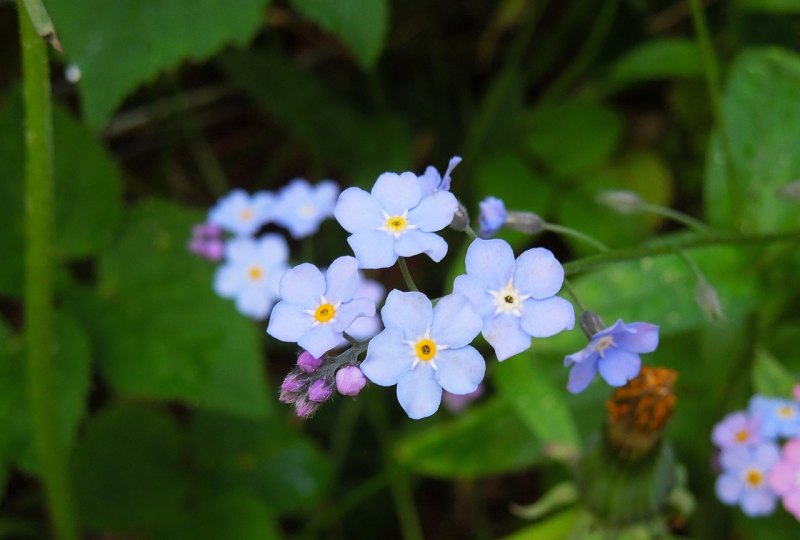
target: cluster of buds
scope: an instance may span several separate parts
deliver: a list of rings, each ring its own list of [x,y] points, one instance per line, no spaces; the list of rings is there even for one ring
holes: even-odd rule
[[[224,255],[224,246],[223,231],[218,225],[211,223],[202,223],[194,226],[192,230],[192,237],[188,245],[189,250],[199,256],[215,262],[221,260]]]
[[[328,361],[324,358],[316,358],[307,351],[303,351],[298,357],[296,367],[286,377],[281,385],[280,394],[280,401],[294,406],[297,415],[301,417],[310,417],[320,405],[332,397],[335,389],[339,394],[350,396],[357,396],[366,385],[367,380],[357,365],[351,363],[343,364],[333,361]]]

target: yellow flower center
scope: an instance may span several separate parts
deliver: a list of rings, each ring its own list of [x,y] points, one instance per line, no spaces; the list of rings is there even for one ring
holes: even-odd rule
[[[778,413],[782,418],[789,419],[794,417],[795,413],[794,409],[791,407],[787,405],[786,405],[779,408]]]
[[[244,208],[246,209],[241,210],[239,215],[240,219],[244,221],[247,221],[251,220],[254,216],[252,209],[248,208]]]
[[[315,320],[319,323],[326,323],[332,319],[335,316],[336,310],[332,304],[325,303],[318,306],[314,314]]]
[[[251,280],[256,281],[260,280],[264,274],[263,270],[257,266],[253,266],[248,270],[248,275]]]
[[[761,486],[764,480],[763,475],[761,471],[757,469],[748,469],[744,474],[744,480],[747,486],[751,488],[757,488]]]
[[[595,346],[595,350],[602,356],[605,350],[609,348],[610,346],[614,345],[614,341],[612,336],[605,336],[600,338]]]
[[[746,442],[749,438],[749,433],[745,430],[739,430],[735,435],[735,441],[738,443],[742,443]]]
[[[429,361],[433,359],[436,355],[437,349],[436,344],[430,339],[424,338],[417,342],[415,347],[415,351],[418,358],[423,361]]]
[[[386,224],[387,229],[392,232],[396,233],[400,233],[404,231],[407,227],[408,223],[406,218],[402,216],[392,216],[387,219]]]
[[[299,208],[297,212],[300,217],[307,218],[311,218],[316,216],[317,212],[316,208],[312,205],[304,205]]]

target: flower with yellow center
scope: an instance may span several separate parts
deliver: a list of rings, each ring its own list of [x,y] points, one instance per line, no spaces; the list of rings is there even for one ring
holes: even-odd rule
[[[437,344],[431,337],[431,332],[429,327],[422,337],[416,340],[409,340],[405,342],[410,347],[413,360],[411,370],[421,363],[428,364],[433,370],[438,370],[439,368],[436,362],[437,354],[449,348],[443,344]]]
[[[405,231],[417,229],[418,227],[408,221],[408,208],[402,214],[390,216],[386,211],[382,211],[384,220],[384,224],[377,229],[391,235],[396,239],[400,237]]]
[[[495,308],[495,315],[503,313],[511,314],[518,317],[522,317],[523,302],[531,297],[531,295],[522,295],[513,285],[513,276],[501,290],[488,290],[487,292],[494,298]]]
[[[253,219],[254,215],[254,213],[252,209],[248,207],[242,209],[239,213],[239,217],[242,221],[247,222]]]
[[[264,270],[260,266],[254,265],[249,268],[247,273],[248,277],[251,281],[257,282],[264,278],[265,274]]]
[[[744,483],[748,488],[755,489],[761,487],[764,481],[764,476],[761,470],[754,468],[749,468],[744,470],[742,476]]]
[[[316,308],[306,310],[305,312],[313,317],[313,321],[312,325],[315,327],[321,325],[330,324],[335,322],[336,313],[342,302],[339,302],[332,304],[326,299],[324,295],[320,295],[320,300]]]

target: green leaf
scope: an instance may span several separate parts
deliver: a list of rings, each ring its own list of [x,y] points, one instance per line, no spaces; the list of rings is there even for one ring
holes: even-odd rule
[[[790,371],[775,358],[765,348],[758,348],[756,351],[755,361],[752,369],[752,378],[754,391],[758,394],[787,398],[791,396],[794,385],[797,381]]]
[[[204,220],[201,214],[170,203],[152,200],[141,204],[132,210],[118,240],[99,260],[99,287],[98,295],[75,289],[70,294],[71,305],[80,312],[96,343],[100,371],[115,389],[123,393],[149,398],[177,399],[199,406],[253,416],[264,416],[268,411],[267,391],[258,335],[263,329],[235,311],[233,303],[216,296],[212,290],[213,268],[209,263],[187,252],[185,245],[192,225]]]
[[[161,71],[177,67],[185,59],[201,61],[213,55],[227,43],[246,44],[262,25],[268,0],[239,0],[222,4],[216,0],[116,0],[112,2],[101,0],[50,0],[47,5],[69,60],[78,66],[82,74],[80,85],[84,113],[90,124],[96,127],[102,126],[126,95],[142,83],[151,80]]]
[[[618,85],[625,85],[636,82],[663,79],[698,77],[704,73],[699,49],[696,43],[692,40],[672,38],[654,40],[640,44],[628,52],[613,65],[609,78],[612,83]]]
[[[566,506],[575,503],[579,498],[580,494],[575,483],[568,481],[564,481],[550,488],[545,494],[532,504],[526,506],[512,505],[511,512],[520,517],[527,519],[538,519]]]
[[[744,8],[752,11],[757,11],[773,13],[796,13],[800,12],[800,0],[743,0],[742,5]]]
[[[176,424],[170,417],[156,410],[130,404],[112,406],[100,412],[88,422],[84,437],[75,451],[73,477],[82,521],[93,528],[118,532],[132,532],[143,531],[171,521],[178,512],[181,499],[187,494],[189,477],[184,467],[184,448]]]
[[[505,473],[526,468],[542,460],[540,446],[516,415],[512,407],[501,399],[494,399],[469,409],[458,418],[448,422],[439,423],[404,437],[396,445],[394,450],[398,460],[416,472],[425,475],[447,478],[470,478]]]
[[[547,372],[541,366],[542,359],[529,350],[529,351],[499,364],[495,369],[494,378],[500,393],[510,404],[520,418],[540,443],[563,443],[580,448],[580,438],[573,418],[566,401],[568,394],[564,388],[558,388],[549,380]]]
[[[247,488],[277,513],[303,512],[318,499],[326,487],[330,476],[330,463],[307,439],[293,431],[275,419],[268,421],[249,421],[217,413],[198,413],[192,421],[192,436],[197,463],[202,470],[201,475],[214,491],[225,491]]]
[[[800,177],[800,154],[797,150],[800,137],[800,102],[797,98],[797,90],[800,86],[800,55],[777,49],[758,49],[743,52],[734,63],[722,103],[722,111],[735,170],[734,178],[740,209],[735,212],[731,200],[730,185],[723,146],[718,133],[712,138],[706,166],[705,204],[708,217],[713,224],[721,226],[735,225],[749,232],[761,232],[800,225],[800,214],[795,203],[776,197],[776,190],[781,186]]]
[[[579,515],[579,511],[574,509],[569,509],[554,515],[540,522],[522,529],[510,535],[503,537],[503,540],[562,540],[568,537]]]
[[[389,5],[387,0],[291,0],[294,7],[306,17],[310,19],[342,40],[356,56],[362,67],[366,69],[371,68],[377,60],[384,45],[388,29],[389,17]]]

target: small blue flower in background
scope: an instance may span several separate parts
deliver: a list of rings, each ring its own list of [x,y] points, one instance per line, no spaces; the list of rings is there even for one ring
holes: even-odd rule
[[[436,168],[432,166],[427,167],[424,173],[418,177],[421,187],[423,196],[427,196],[432,194],[437,191],[449,191],[451,183],[451,174],[454,169],[462,160],[460,156],[453,156],[449,162],[448,167],[443,176],[441,176]]]
[[[749,405],[749,413],[760,421],[761,435],[766,439],[774,439],[778,437],[790,438],[800,435],[800,404],[791,400],[756,395],[751,398]]]
[[[458,202],[452,192],[440,190],[425,196],[421,184],[413,173],[407,172],[402,174],[386,173],[379,176],[370,193],[355,187],[346,189],[340,196],[334,212],[336,219],[351,234],[347,239],[362,268],[370,269],[391,267],[397,260],[398,256],[407,257],[424,253],[438,263],[446,255],[448,247],[444,239],[433,233],[449,226],[458,207]]]
[[[567,329],[573,328],[575,320],[573,307],[568,301],[554,295],[561,289],[564,275],[562,266],[548,249],[538,248],[527,250],[515,260],[512,248],[506,241],[497,239],[487,240],[475,239],[468,249],[466,257],[467,274],[457,277],[454,283],[454,292],[465,295],[473,307],[483,319],[482,334],[495,350],[498,360],[502,361],[531,347],[531,337],[548,337]]]
[[[235,238],[228,241],[225,247],[225,261],[217,270],[214,280],[214,290],[222,297],[235,299],[237,308],[240,313],[255,319],[265,319],[278,297],[280,279],[287,269],[288,247],[282,236],[274,234],[266,234],[261,239]]]
[[[760,421],[744,411],[735,411],[727,415],[712,428],[712,440],[716,446],[722,449],[732,447],[758,444],[763,441],[763,437],[761,433]]]
[[[293,180],[279,192],[276,198],[276,207],[273,219],[276,223],[289,230],[293,238],[297,239],[306,237],[317,232],[322,221],[332,216],[334,207],[339,193],[339,187],[335,182],[328,180],[320,182],[314,186],[304,179],[298,178]]]
[[[397,385],[397,395],[399,403],[410,418],[418,419],[430,416],[438,410],[442,396],[442,389],[457,395],[468,394],[476,390],[485,373],[485,362],[476,349],[469,345],[480,331],[482,324],[481,318],[471,307],[466,297],[456,294],[442,297],[434,308],[426,296],[418,292],[401,292],[394,289],[389,295],[381,313],[385,329],[370,341],[366,357],[360,367],[365,376],[372,382],[381,386]]]
[[[368,299],[354,297],[359,282],[358,262],[354,257],[345,256],[335,259],[324,275],[316,266],[308,263],[301,264],[286,272],[280,282],[280,301],[273,309],[266,333],[282,341],[294,342],[317,358],[341,343],[344,331],[359,317],[372,317],[375,313],[375,303]]]
[[[483,238],[489,238],[495,235],[503,226],[506,222],[507,218],[507,213],[503,200],[489,196],[479,203],[480,212],[478,220],[479,224],[479,229],[478,234]]]
[[[745,514],[751,517],[762,516],[770,514],[776,509],[777,496],[769,487],[767,479],[770,470],[779,460],[779,450],[776,444],[770,443],[763,443],[752,446],[741,446],[728,448],[723,451],[720,457],[720,463],[724,471],[716,482],[716,492],[719,499],[727,505],[739,505]]]
[[[565,367],[572,365],[567,388],[571,393],[579,393],[586,388],[598,372],[609,385],[617,387],[625,384],[639,373],[641,365],[639,354],[653,352],[657,347],[659,339],[659,327],[649,323],[638,322],[626,324],[619,319],[615,324],[596,333],[584,349],[565,358]]]
[[[247,236],[252,235],[263,225],[272,219],[272,213],[275,207],[275,196],[268,192],[257,192],[252,197],[243,190],[237,189],[221,198],[209,212],[208,221],[238,236]]]

